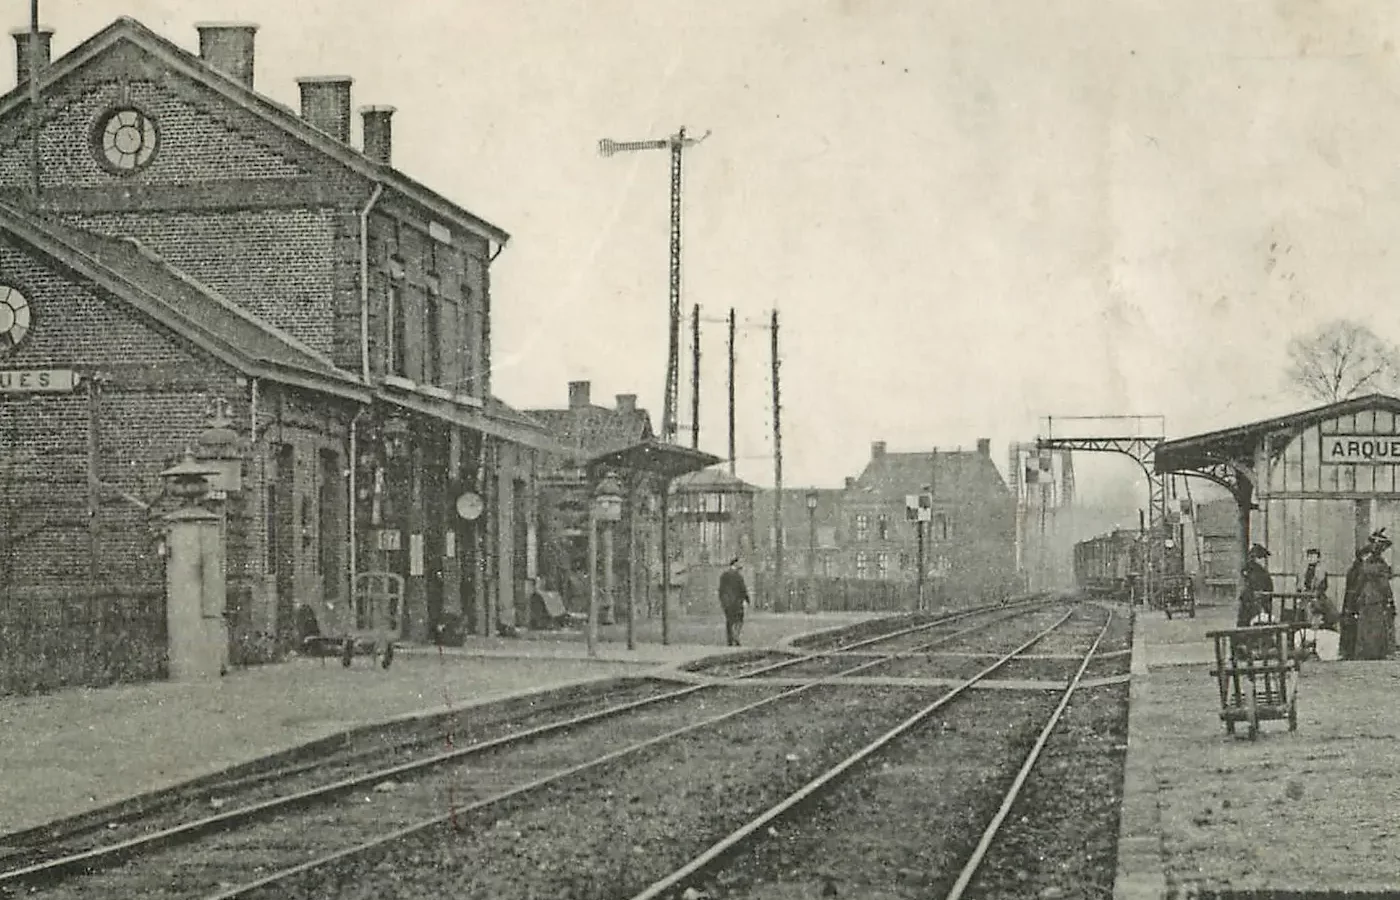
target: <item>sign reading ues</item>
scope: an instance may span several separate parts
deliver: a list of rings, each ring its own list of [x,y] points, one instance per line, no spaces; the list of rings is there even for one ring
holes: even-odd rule
[[[76,371],[64,369],[44,369],[42,370],[0,370],[0,394],[51,393],[64,393],[74,391],[79,380]]]

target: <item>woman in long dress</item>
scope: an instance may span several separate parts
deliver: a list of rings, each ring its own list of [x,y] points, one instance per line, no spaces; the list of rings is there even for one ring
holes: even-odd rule
[[[1383,530],[1372,536],[1372,550],[1362,567],[1361,587],[1357,597],[1358,614],[1355,659],[1372,660],[1388,658],[1394,649],[1394,600],[1390,581],[1393,571],[1382,555],[1391,545]]]
[[[1342,659],[1355,659],[1359,595],[1362,583],[1362,569],[1370,553],[1371,548],[1369,542],[1357,550],[1355,558],[1345,576],[1343,601],[1339,632],[1339,652]]]

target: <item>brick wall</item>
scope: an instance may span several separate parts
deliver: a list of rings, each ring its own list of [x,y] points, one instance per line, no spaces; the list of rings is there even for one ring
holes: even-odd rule
[[[241,131],[223,115],[219,117],[149,80],[129,80],[125,97],[115,72],[108,72],[105,81],[90,77],[68,83],[61,92],[46,94],[48,117],[41,139],[44,184],[90,186],[125,182],[158,183],[183,182],[206,177],[290,178],[306,174],[304,169],[256,139],[250,123]],[[158,125],[157,151],[148,166],[133,174],[116,174],[104,165],[93,145],[101,140],[93,133],[100,118],[107,110],[132,106],[150,115]],[[20,128],[12,126],[0,132],[0,176],[10,183],[25,184],[30,179],[28,138]]]
[[[281,209],[210,212],[160,211],[69,215],[69,222],[98,232],[136,238],[151,247],[171,263],[261,318],[324,354],[335,352],[333,243],[335,215],[326,209]],[[353,324],[358,335],[358,317]]]

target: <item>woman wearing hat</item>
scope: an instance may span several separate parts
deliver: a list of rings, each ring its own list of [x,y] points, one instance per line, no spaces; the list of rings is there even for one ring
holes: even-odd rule
[[[1273,579],[1261,561],[1270,557],[1270,552],[1261,544],[1255,543],[1250,549],[1247,562],[1243,570],[1244,584],[1239,601],[1239,608],[1237,616],[1237,627],[1244,627],[1255,624],[1255,620],[1262,615],[1267,622],[1270,618],[1272,599],[1268,596],[1273,590]]]
[[[1371,535],[1367,557],[1362,564],[1361,583],[1357,598],[1358,614],[1355,659],[1372,660],[1388,658],[1394,649],[1394,600],[1390,581],[1393,571],[1382,555],[1391,547],[1391,541],[1385,534],[1385,529],[1380,529]]]

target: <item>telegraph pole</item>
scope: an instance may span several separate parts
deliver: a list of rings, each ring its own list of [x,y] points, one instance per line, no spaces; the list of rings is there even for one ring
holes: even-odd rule
[[[784,576],[784,539],[781,516],[783,483],[782,478],[780,375],[779,340],[779,324],[778,311],[774,308],[771,318],[771,350],[772,410],[775,478],[775,499],[773,512],[775,560],[775,586],[776,596],[785,600],[786,596]]]
[[[736,475],[736,416],[735,412],[736,316],[735,309],[731,307],[728,318],[728,450],[729,470],[731,475]]]
[[[691,408],[692,438],[691,445],[693,449],[699,449],[700,423],[700,380],[701,356],[700,331],[701,327],[700,314],[700,305],[694,304],[692,312],[692,372],[691,385],[692,401]]]
[[[671,155],[669,317],[668,326],[668,359],[662,423],[662,441],[675,443],[677,431],[681,289],[681,227],[682,155],[685,148],[699,143],[709,136],[709,130],[699,139],[689,138],[683,125],[676,134],[664,139],[624,142],[603,139],[598,142],[600,156],[609,157],[616,153],[656,149],[670,149]]]

